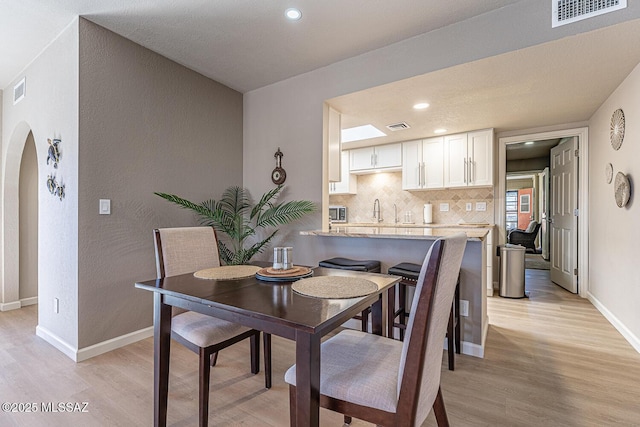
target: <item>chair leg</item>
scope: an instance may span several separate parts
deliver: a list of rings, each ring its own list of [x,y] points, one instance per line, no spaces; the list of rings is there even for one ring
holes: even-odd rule
[[[295,427],[296,425],[296,391],[295,386],[290,385],[289,388],[289,397],[290,403],[289,401],[290,417],[290,427]]]
[[[218,352],[214,352],[210,357],[210,364],[211,366],[215,366],[217,362]]]
[[[455,290],[454,302],[455,306],[455,330],[454,334],[455,338],[455,351],[457,354],[461,354],[461,330],[460,307],[460,279],[458,275],[458,279]]]
[[[209,387],[210,383],[210,360],[211,356],[204,348],[200,348],[199,351],[199,426],[204,427],[208,426]]]
[[[433,406],[434,412],[436,419],[438,427],[448,427],[449,423],[440,387],[439,388]]]
[[[387,337],[394,339],[394,332],[395,314],[396,310],[395,306],[396,300],[396,284],[395,286],[390,287],[387,294],[388,295],[387,318]]]
[[[403,282],[398,283],[399,291],[399,323],[405,326],[406,322],[405,318],[406,316],[406,286]],[[404,329],[400,327],[399,331],[399,335],[400,341],[404,341]]]
[[[454,370],[455,361],[454,356],[454,312],[453,314],[454,309],[452,305],[452,308],[450,312],[449,319],[447,327],[447,341],[448,369],[452,371]]]
[[[371,311],[370,307],[361,312],[361,331],[367,333],[368,333],[369,314]]]
[[[263,333],[264,360],[265,372],[265,387],[269,390],[272,386],[272,375],[271,352],[271,334]]]
[[[260,350],[259,341],[258,341],[260,333],[258,332],[250,336],[251,368],[251,373],[255,374],[259,373],[260,369]]]

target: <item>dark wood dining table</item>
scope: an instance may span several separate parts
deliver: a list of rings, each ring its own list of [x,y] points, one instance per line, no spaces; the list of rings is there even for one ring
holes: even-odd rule
[[[275,282],[258,280],[254,277],[238,280],[211,280],[195,278],[192,273],[135,283],[135,287],[154,292],[154,426],[166,426],[167,411],[172,306],[213,316],[271,334],[294,340],[296,344],[296,402],[295,419],[290,420],[293,426],[319,426],[320,344],[322,337],[368,307],[372,306],[372,332],[379,334],[386,332],[391,313],[387,313],[388,291],[393,297],[393,290],[400,277],[371,273],[349,271],[317,267],[313,269],[313,276],[351,276],[370,280],[378,285],[378,290],[364,297],[344,299],[325,299],[306,296],[291,290],[291,282]]]

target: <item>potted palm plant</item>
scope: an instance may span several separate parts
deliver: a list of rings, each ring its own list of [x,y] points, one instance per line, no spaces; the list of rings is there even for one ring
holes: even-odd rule
[[[156,192],[153,193],[181,207],[195,212],[200,218],[201,224],[214,227],[218,233],[224,235],[226,239],[219,239],[218,245],[222,262],[227,265],[237,265],[249,263],[253,256],[263,251],[268,243],[277,235],[278,229],[272,231],[267,229],[284,225],[301,218],[317,209],[311,201],[292,201],[275,203],[284,186],[279,184],[277,187],[263,194],[259,202],[254,204],[250,194],[246,189],[237,186],[233,186],[226,189],[219,200],[208,200],[198,204],[187,200],[175,195]],[[250,245],[248,239],[256,235],[262,229],[266,229],[267,237]]]

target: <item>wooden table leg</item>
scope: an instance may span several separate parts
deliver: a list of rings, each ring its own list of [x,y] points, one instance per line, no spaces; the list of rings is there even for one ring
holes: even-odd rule
[[[170,354],[171,332],[171,306],[163,303],[162,294],[158,293],[154,293],[154,426],[159,427],[165,427],[167,419],[167,408]]]
[[[306,333],[298,331],[296,335],[296,417],[290,421],[292,426],[308,426],[313,427],[319,425],[320,371],[320,337],[316,335]]]
[[[387,310],[387,337],[394,338],[394,331],[395,313],[396,289],[396,285],[392,285],[388,290],[387,299],[388,297]]]
[[[372,334],[382,335],[387,333],[387,326],[388,318],[387,320],[388,302],[388,292],[383,292],[379,297],[379,299],[371,306],[372,328]]]

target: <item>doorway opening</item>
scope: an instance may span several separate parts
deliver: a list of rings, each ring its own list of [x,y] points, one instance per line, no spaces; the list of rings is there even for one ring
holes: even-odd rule
[[[514,197],[514,193],[509,193],[509,202],[507,193],[510,183],[528,179],[531,184],[531,194],[527,208],[530,220],[539,223],[540,230],[536,237],[532,252],[545,252],[551,263],[551,267],[561,265],[564,272],[569,273],[575,287],[572,291],[583,297],[587,297],[588,287],[588,271],[587,266],[588,252],[588,128],[576,128],[564,130],[528,134],[517,136],[499,138],[499,174],[496,197],[496,223],[498,227],[499,242],[504,243],[508,241],[508,228],[518,227],[519,212],[516,207],[520,202],[520,197]],[[526,161],[515,159],[520,166],[508,165],[506,152],[525,147],[525,143],[535,141],[533,145],[540,141],[541,150],[549,150],[558,144],[575,140],[576,148],[567,148],[572,156],[577,155],[576,172],[575,177],[577,185],[566,191],[563,197],[567,197],[571,194],[575,199],[575,207],[567,211],[567,204],[562,204],[562,214],[568,213],[563,220],[573,221],[574,235],[565,242],[560,237],[566,231],[554,229],[553,216],[554,200],[549,198],[554,184],[553,177],[554,163],[553,154],[549,155],[546,166],[541,159],[547,155],[541,155],[538,161]],[[561,161],[562,156],[555,155],[555,162]],[[568,245],[571,241],[575,243],[572,250]],[[526,218],[520,218],[520,222],[526,222]],[[554,246],[553,233],[556,237]],[[563,155],[568,159],[568,153]]]
[[[35,141],[32,132],[29,132],[24,147],[20,164],[19,193],[19,297],[21,306],[37,304],[38,300],[38,170]]]

